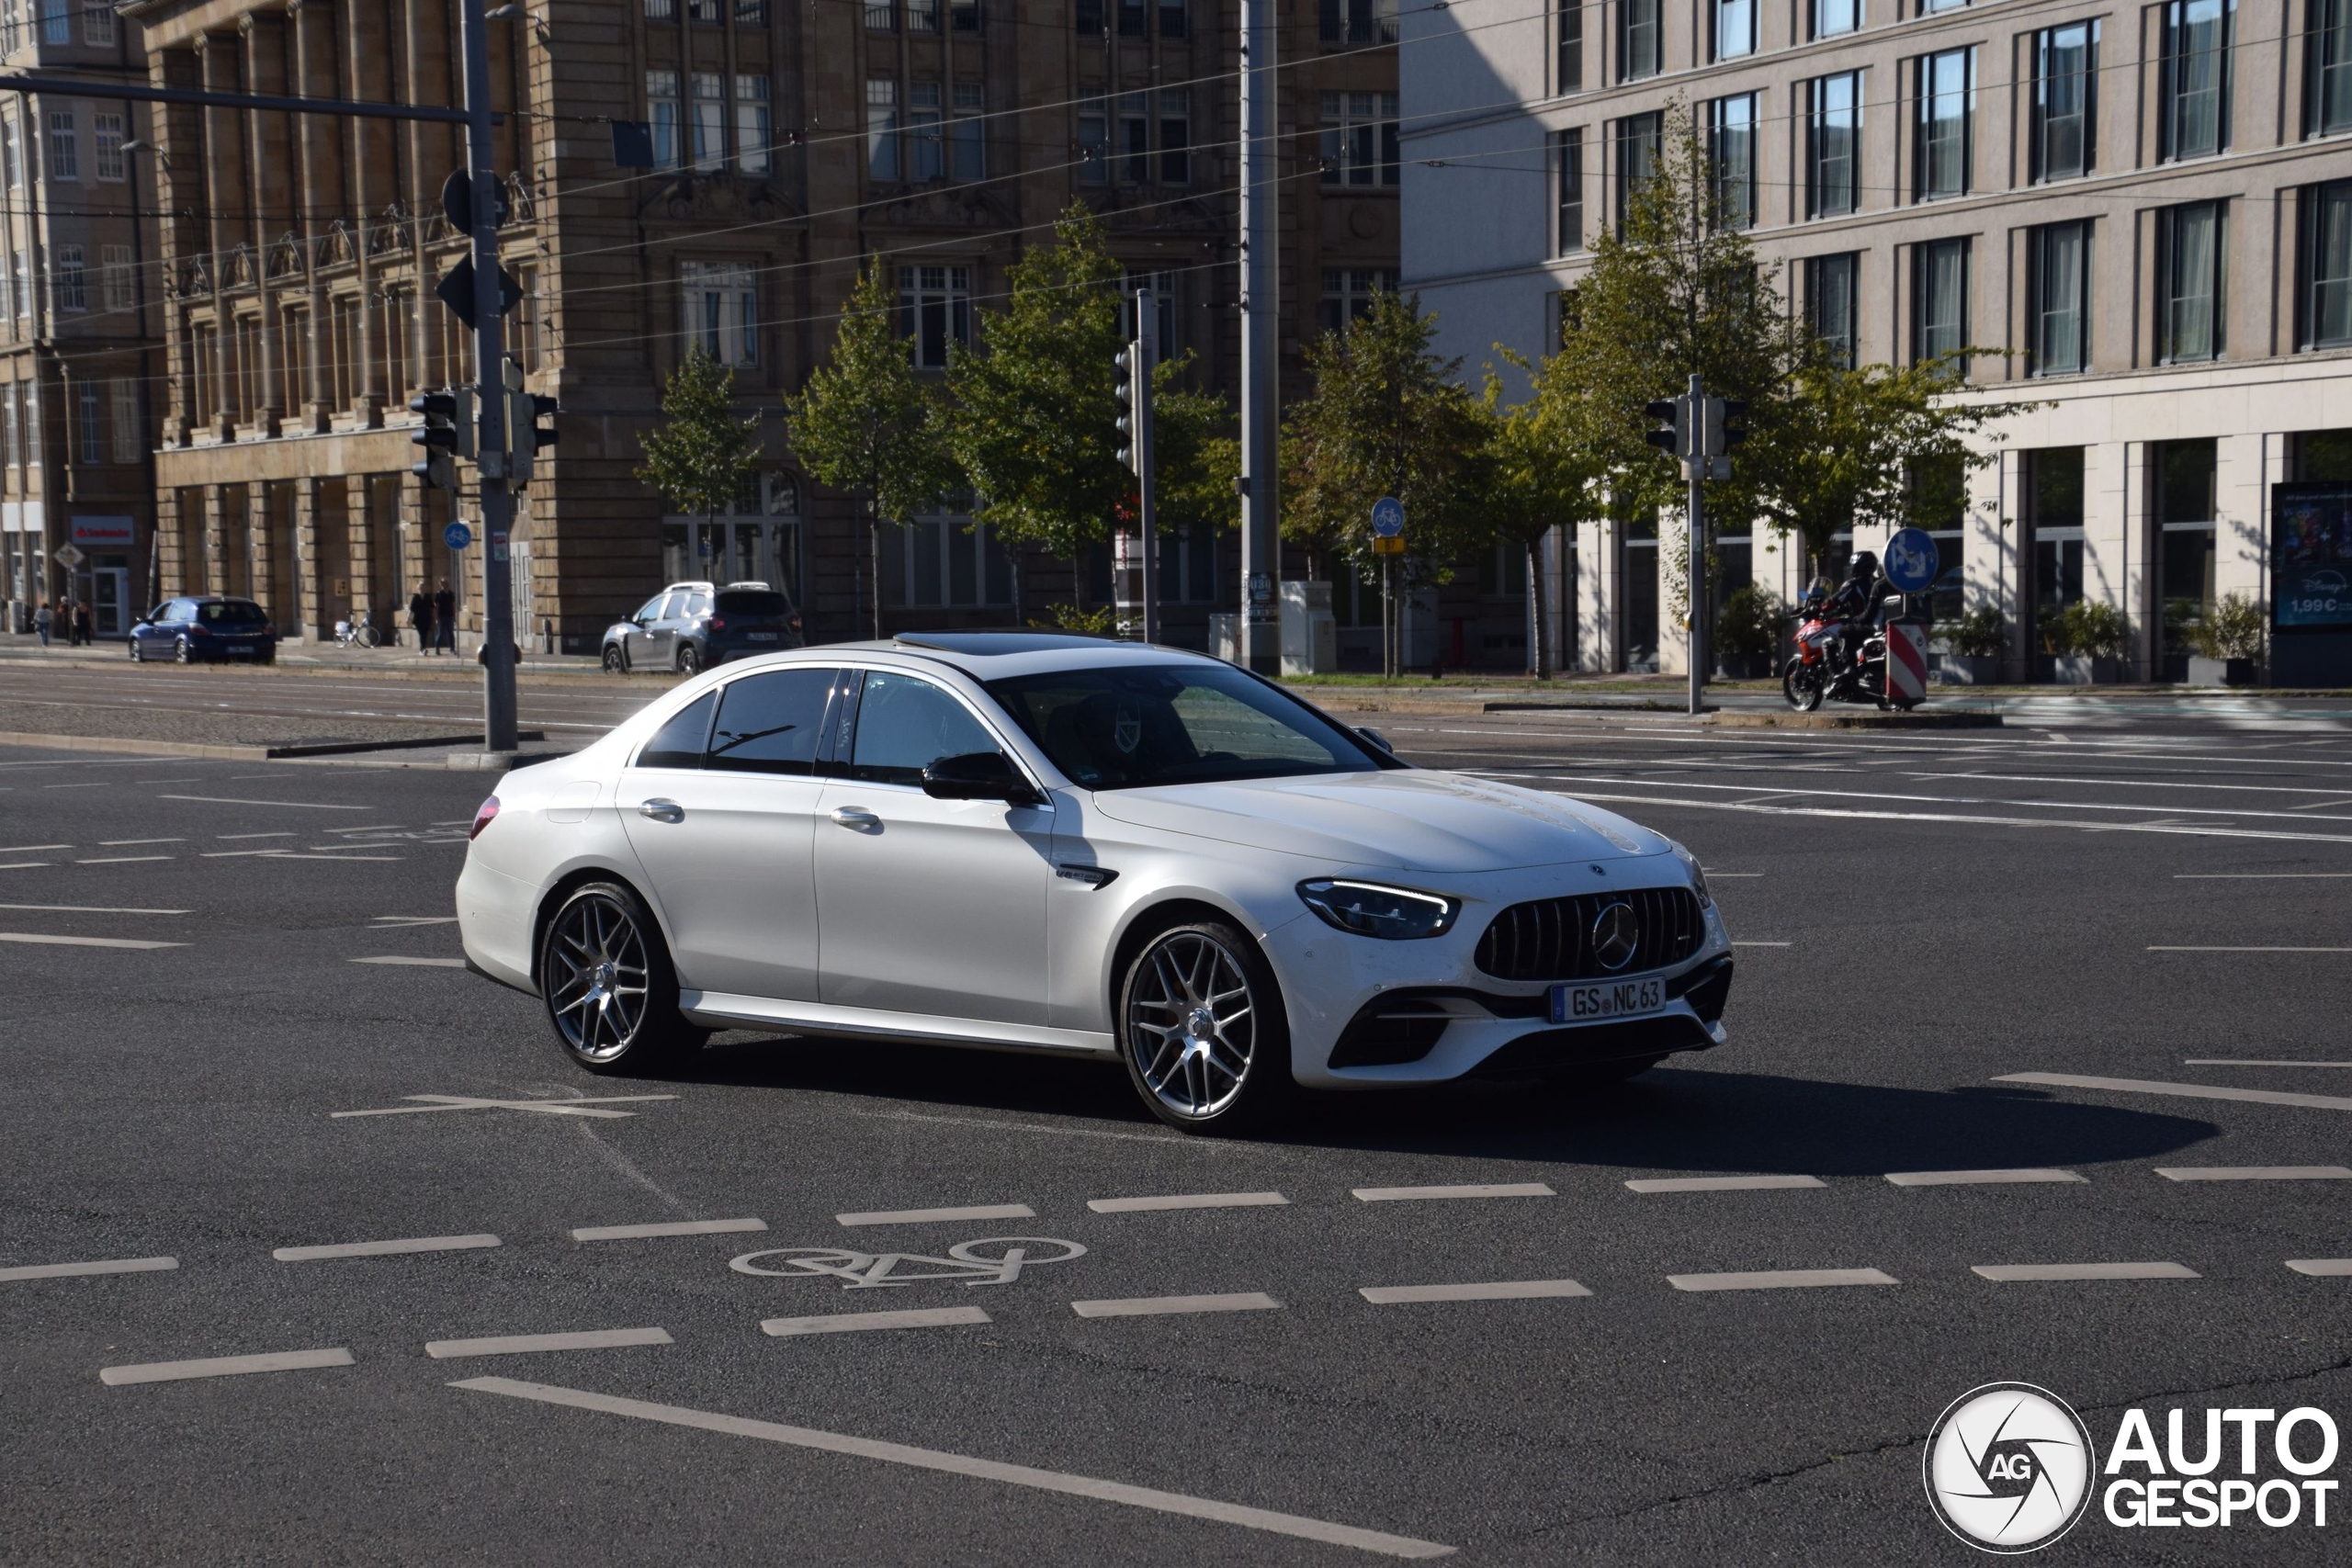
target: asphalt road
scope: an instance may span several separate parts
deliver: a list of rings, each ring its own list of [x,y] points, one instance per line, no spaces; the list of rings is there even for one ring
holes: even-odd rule
[[[2037,1382],[2080,1409],[2104,1453],[2124,1409],[2237,1407],[2318,1406],[2352,1426],[2352,1281],[2287,1266],[2352,1257],[2351,1180],[2280,1174],[2348,1163],[2352,717],[2333,704],[2094,710],[1995,733],[1798,736],[1511,715],[1385,721],[1408,756],[1602,799],[1698,852],[1740,946],[1725,1046],[1583,1097],[1483,1087],[1316,1102],[1282,1134],[1245,1143],[1184,1139],[1148,1119],[1115,1070],[1007,1055],[721,1035],[692,1073],[666,1081],[588,1078],[560,1056],[535,1003],[457,968],[449,889],[481,782],[465,774],[0,752],[0,994],[9,1078],[0,1114],[0,1560],[12,1563],[1345,1563],[1450,1546],[1465,1563],[1975,1562],[1925,1503],[1921,1444],[1940,1410],[1979,1383]],[[2342,1496],[2327,1528],[2123,1530],[2093,1514],[2046,1555],[2053,1562],[2341,1562]],[[293,1351],[333,1364],[152,1382],[115,1369]],[[1378,1303],[1364,1289],[1568,1280],[1589,1294]],[[969,1319],[856,1332],[766,1334],[763,1323],[888,1310]],[[480,1337],[659,1330],[663,1341],[481,1354]],[[1979,1267],[2171,1264],[2154,1278],[1996,1281]],[[1203,1296],[1262,1297],[1248,1309],[1088,1315],[1071,1303]],[[1885,1282],[1736,1290],[1702,1275],[1875,1269]],[[1103,1200],[1279,1193],[1283,1202],[1130,1209]],[[434,1249],[279,1260],[277,1250],[419,1239]],[[25,1268],[161,1258],[175,1268],[25,1278]],[[2069,1178],[1897,1184],[1889,1174],[2024,1170]],[[1627,1183],[1758,1176],[1815,1183],[1642,1191]],[[698,1222],[741,1227],[604,1240],[577,1230]],[[1527,1191],[1365,1201],[1358,1190],[1465,1185]]]

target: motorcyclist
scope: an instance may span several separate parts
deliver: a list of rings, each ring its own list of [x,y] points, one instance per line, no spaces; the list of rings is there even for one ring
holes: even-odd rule
[[[1841,673],[1857,667],[1862,648],[1871,634],[1874,612],[1891,587],[1881,572],[1876,554],[1866,550],[1854,554],[1847,579],[1831,593],[1824,606],[1824,615],[1842,624],[1835,664]]]

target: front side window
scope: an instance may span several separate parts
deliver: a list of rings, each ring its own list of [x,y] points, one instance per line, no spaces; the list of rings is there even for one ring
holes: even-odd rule
[[[1914,359],[1917,363],[1955,352],[1966,345],[1969,248],[1965,237],[1922,243],[1914,246]]]
[[[2087,254],[2090,240],[2089,224],[2080,221],[2050,225],[2033,231],[2030,240],[2032,334],[2030,373],[2040,376],[2076,373],[2087,368]]]
[[[1321,94],[1322,166],[1321,181],[1325,186],[1393,186],[1400,183],[1397,147],[1398,95],[1392,93],[1350,92]]]
[[[1850,370],[1856,363],[1858,331],[1858,290],[1860,254],[1850,253],[1810,258],[1805,262],[1804,281],[1808,328],[1838,366]]]
[[[1709,146],[1715,221],[1724,229],[1742,230],[1754,226],[1757,212],[1756,152],[1757,96],[1749,94],[1715,100],[1710,108]]]
[[[1756,46],[1756,24],[1757,0],[1713,0],[1713,57],[1719,61],[1744,57],[1754,52]]]
[[[2331,134],[2352,130],[2352,0],[2306,0],[2311,23],[2306,43],[2308,68],[2306,121],[2309,134]]]
[[[1816,218],[1851,214],[1860,205],[1859,139],[1862,73],[1855,72],[1820,78],[1810,84],[1807,130],[1807,215]]]
[[[759,364],[756,293],[750,266],[742,265],[686,262],[681,265],[683,341],[722,364],[735,367]]]
[[[1619,11],[1620,81],[1633,81],[1657,75],[1660,66],[1661,0],[1620,0]]]
[[[1656,174],[1661,147],[1663,124],[1661,112],[1628,116],[1617,123],[1616,171],[1618,186],[1616,202],[1617,220],[1623,223],[1634,191]]]
[[[970,272],[968,267],[928,265],[899,268],[899,333],[909,341],[913,362],[921,369],[944,369],[948,363],[951,346],[970,344]]]
[[[1581,128],[1565,130],[1555,133],[1555,161],[1557,175],[1556,249],[1559,254],[1574,254],[1584,249],[1583,187],[1583,135]]]
[[[866,83],[866,120],[869,177],[877,181],[897,181],[899,177],[899,153],[898,84],[894,78],[875,77]]]
[[[2089,173],[2094,167],[2098,25],[2085,22],[2043,30],[2035,37],[2036,73],[2032,103],[2031,176],[2038,181],[2074,177]]]
[[[741,678],[724,687],[707,748],[707,766],[714,770],[803,776],[813,774],[828,703],[839,671],[824,668],[795,668]],[[763,595],[775,601],[774,614],[785,612],[782,595]],[[721,594],[722,609],[729,595]]]
[[[2330,348],[2352,345],[2352,179],[2307,188],[2301,209],[2302,239],[2301,286],[2298,292],[2303,330],[2300,334],[2304,348]]]
[[[1916,198],[1923,200],[1964,194],[1969,189],[1973,107],[1973,51],[1961,49],[1923,57],[1917,62],[1917,131],[1914,177]]]
[[[2235,0],[2169,0],[2164,10],[2160,77],[2160,157],[2178,159],[2217,154],[2227,143],[2230,78],[2228,55]]]
[[[1090,789],[1103,789],[1375,771],[1379,765],[1347,733],[1318,713],[1243,671],[1228,667],[1189,665],[1063,671],[996,681],[987,688],[1030,739],[1072,781]]]
[[[2176,207],[2157,213],[2159,358],[2167,363],[2204,361],[2218,357],[2222,346],[2223,253],[2224,215],[2222,202],[2208,201]]]
[[[692,769],[702,768],[718,695],[715,692],[703,694],[665,722],[638,755],[635,765],[639,768]]]
[[[920,787],[923,769],[944,758],[1002,750],[1000,742],[955,696],[931,682],[889,671],[871,671],[865,675],[858,707],[848,776],[861,783]]]

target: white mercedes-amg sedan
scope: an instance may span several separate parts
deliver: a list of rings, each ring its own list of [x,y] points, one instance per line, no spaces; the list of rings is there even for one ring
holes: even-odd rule
[[[686,682],[582,752],[509,773],[480,811],[456,891],[469,967],[537,996],[571,1059],[592,1072],[654,1073],[722,1028],[1119,1057],[1147,1106],[1175,1127],[1210,1132],[1261,1119],[1295,1089],[1421,1084],[1480,1074],[1521,1078],[1621,1077],[1722,1041],[1731,947],[1697,861],[1668,838],[1569,798],[1402,762],[1374,733],[1346,728],[1272,682],[1203,655],[1051,632],[955,632],[810,649],[731,664]]]

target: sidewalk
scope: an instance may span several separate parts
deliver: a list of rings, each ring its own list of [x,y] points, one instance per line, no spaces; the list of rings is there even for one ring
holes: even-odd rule
[[[430,671],[450,678],[479,679],[480,671],[473,652],[424,654],[413,647],[346,648],[329,642],[280,642],[274,669],[372,673]],[[120,665],[129,662],[126,643],[104,638],[89,646],[70,648],[58,637],[44,649],[36,635],[0,634],[0,660],[27,660],[64,668]],[[606,679],[595,656],[548,654],[526,649],[517,669],[530,674],[567,674]],[[257,668],[253,666],[208,665],[203,668]]]

